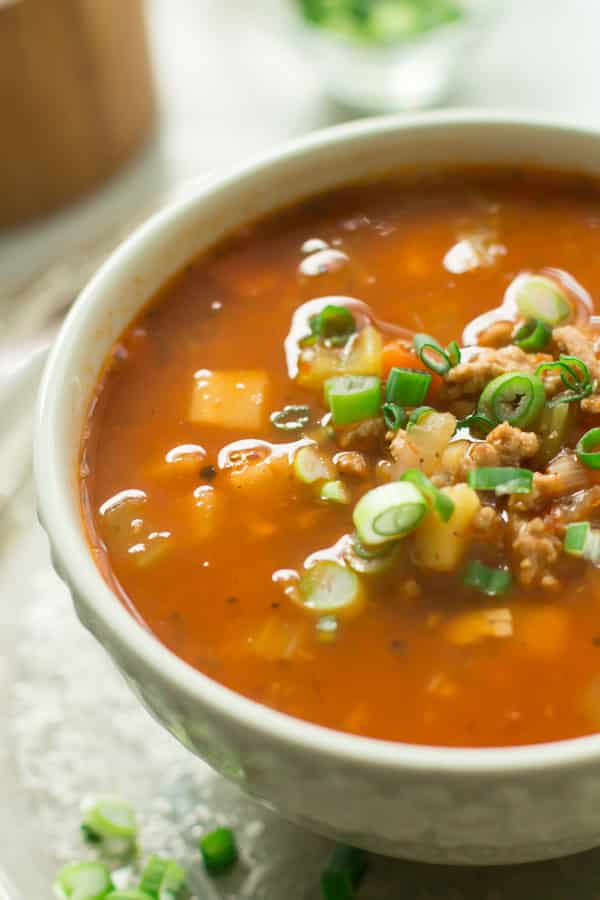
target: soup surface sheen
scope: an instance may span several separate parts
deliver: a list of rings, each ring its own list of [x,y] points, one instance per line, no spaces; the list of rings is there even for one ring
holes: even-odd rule
[[[321,384],[292,377],[299,358],[324,350],[308,325],[325,305],[351,310],[353,334],[326,346],[331,355],[348,353],[369,327],[384,337],[384,364],[370,374],[385,377],[390,366],[427,370],[410,352],[413,332],[432,334],[444,349],[454,339],[464,348],[480,339],[497,350],[521,322],[504,293],[525,271],[553,279],[595,352],[594,321],[588,301],[600,292],[600,194],[595,184],[573,177],[509,170],[452,172],[383,180],[323,195],[246,228],[186,267],[147,307],[114,347],[94,396],[82,445],[81,492],[89,538],[103,574],[133,613],[173,652],[212,678],[268,706],[329,727],[378,738],[436,745],[483,746],[525,744],[589,734],[600,728],[600,576],[592,552],[585,561],[561,550],[568,522],[597,519],[597,475],[558,445],[541,461],[538,444],[518,456],[485,459],[483,465],[527,467],[557,482],[547,465],[557,452],[569,485],[549,488],[521,514],[518,495],[476,491],[477,515],[468,525],[469,540],[446,571],[425,559],[435,541],[451,544],[432,508],[426,518],[436,531],[391,542],[398,555],[383,574],[349,574],[356,596],[347,608],[314,610],[304,572],[320,559],[340,560],[340,540],[354,533],[353,509],[364,492],[400,478],[402,447],[388,448],[393,436],[350,436],[347,425],[332,431]],[[479,394],[447,375],[434,378],[425,403],[460,420],[474,410]],[[583,401],[561,404],[571,417],[560,441],[568,449],[600,419]],[[492,596],[464,583],[466,567],[475,560],[513,578]],[[423,469],[437,486],[467,482],[468,475],[437,471],[437,463],[427,468],[422,457],[403,467]],[[487,443],[475,424],[452,440],[461,458]],[[316,452],[298,478],[298,443],[309,438]],[[272,425],[270,414],[289,405],[304,407],[276,420],[303,428],[283,430]],[[320,499],[324,482],[335,482],[328,499]]]

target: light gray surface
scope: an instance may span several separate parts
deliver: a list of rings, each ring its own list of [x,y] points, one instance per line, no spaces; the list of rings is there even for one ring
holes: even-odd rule
[[[49,571],[44,541],[35,522],[31,486],[28,480],[0,516],[0,862],[8,874],[0,874],[0,898],[9,891],[10,900],[45,900],[54,865],[78,851],[76,802],[82,791],[118,787],[130,793],[143,811],[147,847],[154,850],[165,843],[182,852],[192,834],[219,811],[243,822],[244,852],[256,861],[251,870],[241,872],[242,886],[204,887],[204,897],[232,896],[266,900],[308,897],[327,845],[257,809],[187,756],[138,709],[100,650],[77,624],[64,592]],[[278,0],[149,0],[149,15],[163,111],[163,133],[146,154],[101,194],[42,224],[0,237],[0,288],[23,279],[58,256],[66,256],[173,187],[300,133],[338,121],[342,114],[321,93],[309,68],[286,45],[273,25]],[[600,4],[592,0],[514,0],[501,4],[503,19],[468,62],[465,77],[452,96],[454,104],[526,108],[561,112],[590,121],[600,117],[598,98]],[[385,900],[439,898],[579,900],[591,900],[600,893],[600,862],[596,853],[575,860],[519,870],[457,872],[378,861],[361,897]],[[0,399],[3,436],[23,430],[16,454],[15,480],[28,469],[27,418],[36,371],[25,369],[7,404]],[[12,319],[0,300],[3,329]],[[123,739],[124,722],[132,739]]]

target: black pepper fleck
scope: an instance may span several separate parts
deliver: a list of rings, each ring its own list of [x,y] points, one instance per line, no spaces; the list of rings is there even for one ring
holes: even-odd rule
[[[207,481],[212,481],[217,475],[217,468],[213,465],[207,465],[200,469],[200,477]]]
[[[406,652],[407,646],[406,641],[398,639],[393,639],[390,643],[390,648],[392,652],[398,654],[402,654]]]
[[[600,636],[597,636],[592,638],[592,642],[593,646],[598,647],[600,647]]]
[[[234,604],[234,603],[238,602],[239,598],[235,596],[231,595],[226,598],[226,602],[230,604]]]
[[[271,603],[271,607],[274,609],[278,609],[280,607],[281,603],[276,601]]]

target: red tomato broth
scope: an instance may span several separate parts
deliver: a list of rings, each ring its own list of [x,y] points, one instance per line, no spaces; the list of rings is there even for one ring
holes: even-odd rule
[[[252,501],[220,472],[213,478],[200,477],[199,470],[215,464],[222,447],[245,437],[280,443],[296,437],[275,432],[268,419],[251,433],[190,422],[187,413],[197,370],[264,369],[269,373],[268,410],[304,403],[323,413],[315,394],[289,380],[282,346],[294,311],[306,300],[325,295],[349,295],[368,303],[377,318],[411,330],[431,333],[443,344],[458,338],[469,321],[501,303],[505,289],[518,272],[552,266],[570,272],[593,296],[600,287],[600,257],[597,253],[600,193],[588,180],[545,173],[469,171],[355,186],[311,200],[244,229],[206,255],[191,263],[158,294],[116,345],[98,385],[83,440],[81,489],[87,530],[104,575],[147,627],[179,657],[232,689],[282,711],[330,727],[384,739],[439,745],[504,746],[566,738],[597,731],[600,713],[600,575],[576,565],[564,568],[569,590],[553,593],[515,587],[508,598],[480,599],[483,608],[511,607],[515,624],[513,637],[460,646],[448,642],[441,626],[457,612],[474,608],[473,597],[441,576],[423,576],[421,597],[403,595],[394,572],[374,581],[363,613],[341,624],[335,641],[319,642],[312,617],[291,601],[271,576],[278,570],[301,569],[306,558],[352,530],[352,506],[317,505],[310,491],[292,478]],[[494,230],[494,240],[506,248],[491,265],[455,275],[444,269],[443,258],[465,231]],[[298,275],[304,241],[318,237],[349,258],[337,271],[314,276]],[[149,499],[116,531],[98,511],[108,498],[131,488],[145,491]],[[564,627],[550,650],[519,621],[540,609],[558,609]],[[181,474],[164,473],[164,455],[175,446],[193,443],[205,448],[203,463]],[[151,530],[169,534],[164,555],[141,568],[128,550]],[[210,535],[193,494],[200,484],[211,486],[219,505],[218,524]],[[374,481],[351,485],[355,498]],[[142,519],[140,536],[130,523]]]

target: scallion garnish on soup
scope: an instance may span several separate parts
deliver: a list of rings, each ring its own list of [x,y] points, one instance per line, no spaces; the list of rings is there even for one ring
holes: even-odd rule
[[[261,703],[330,727],[381,738],[443,745],[508,745],[564,738],[600,730],[600,327],[594,316],[594,299],[600,292],[600,189],[587,179],[538,171],[468,171],[386,179],[320,196],[246,228],[186,267],[140,315],[116,345],[95,392],[82,447],[81,485],[85,519],[102,571],[118,593],[163,643],[196,668]]]

